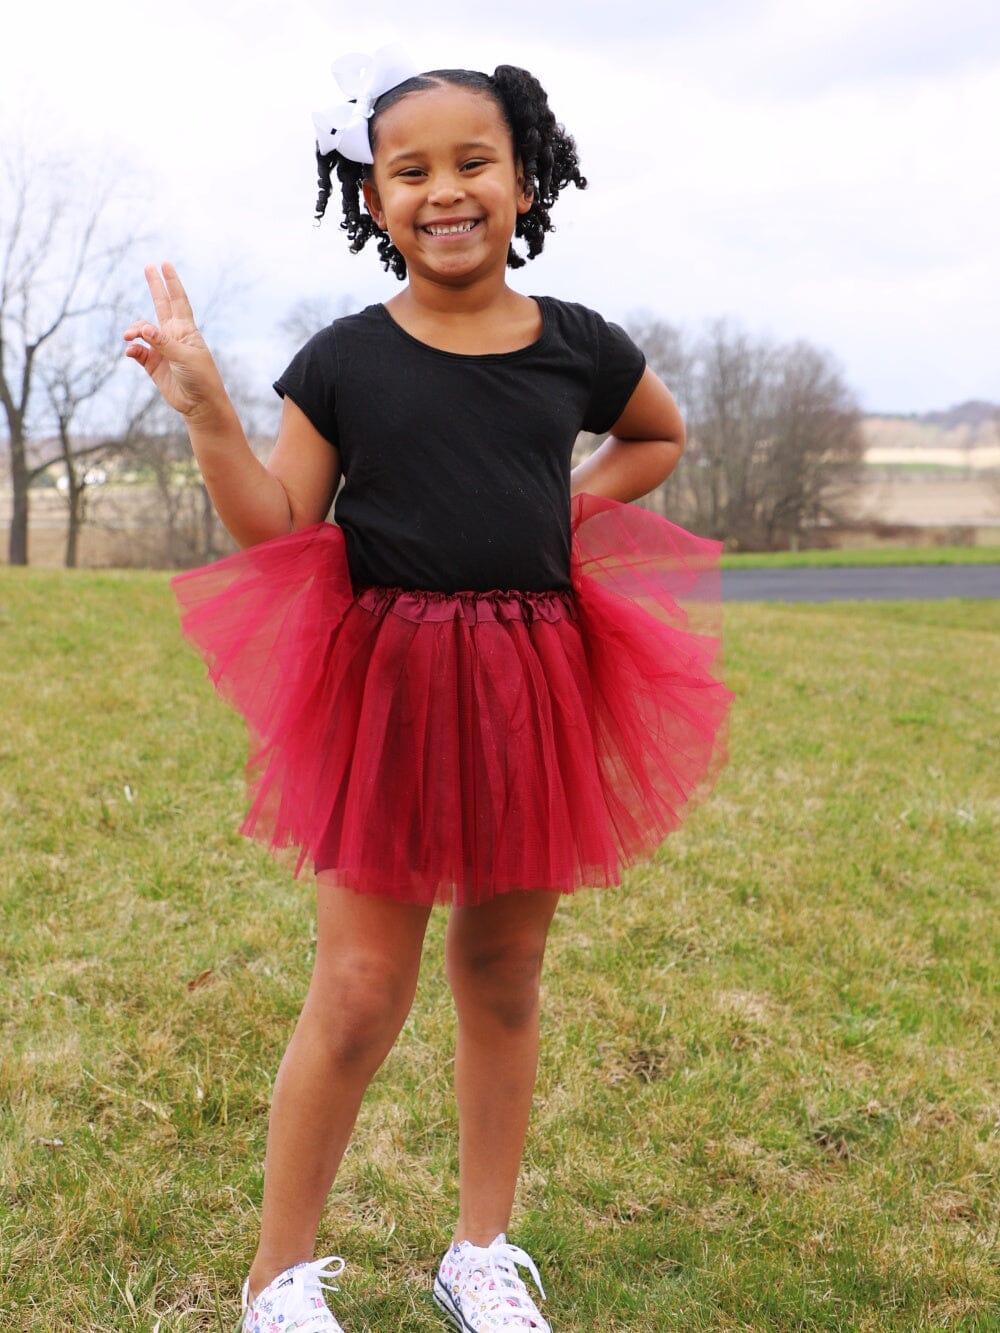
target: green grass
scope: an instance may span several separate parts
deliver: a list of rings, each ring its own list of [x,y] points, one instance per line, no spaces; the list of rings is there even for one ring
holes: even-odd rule
[[[617,891],[579,893],[557,915],[545,984],[543,1067],[513,1234],[540,1262],[555,1333],[738,1330],[996,1330],[1000,1325],[1000,1035],[998,606],[996,602],[731,607],[727,613],[728,678],[737,695],[730,766],[711,802]],[[270,1085],[308,978],[313,939],[311,893],[235,833],[242,807],[241,726],[212,696],[201,665],[181,643],[163,576],[0,571],[0,895],[0,1327],[54,1333],[136,1329],[183,1333],[236,1328],[236,1295],[253,1247]],[[440,1330],[427,1282],[454,1215],[456,1148],[449,1061],[454,1021],[441,969],[442,913],[434,916],[418,999],[400,1042],[373,1086],[323,1224],[320,1250],[348,1256],[338,1310],[347,1330]]]
[[[1000,547],[976,547],[954,546],[928,547],[886,547],[870,548],[724,554],[721,562],[723,568],[843,567],[978,564],[1000,564]]]

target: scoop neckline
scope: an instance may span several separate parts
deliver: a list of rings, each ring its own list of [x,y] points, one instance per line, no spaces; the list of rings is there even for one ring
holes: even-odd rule
[[[413,345],[425,351],[454,360],[477,362],[500,361],[521,357],[537,349],[548,337],[550,324],[546,304],[547,298],[530,294],[530,299],[534,300],[538,306],[542,321],[542,328],[537,338],[525,346],[504,352],[470,353],[456,352],[436,347],[417,338],[402,327],[392,316],[384,303],[377,303],[373,307],[401,337]]]

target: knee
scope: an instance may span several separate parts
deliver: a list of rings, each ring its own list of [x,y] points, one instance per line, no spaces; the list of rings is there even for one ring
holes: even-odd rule
[[[476,1011],[484,1014],[506,1029],[515,1030],[533,1023],[537,1016],[544,947],[533,938],[495,941],[492,945],[482,942],[449,959],[449,978],[459,1013]]]
[[[335,965],[326,967],[314,977],[307,1001],[307,1009],[313,1021],[319,1025],[322,1040],[330,1056],[338,1066],[380,1064],[395,1040],[412,1003],[414,978],[396,974],[384,958],[356,954],[338,958]]]

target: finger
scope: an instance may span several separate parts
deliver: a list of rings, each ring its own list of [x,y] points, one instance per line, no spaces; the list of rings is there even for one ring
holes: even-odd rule
[[[148,322],[139,320],[135,322],[126,329],[123,335],[125,341],[130,342],[141,339],[151,346],[164,346],[169,342],[169,338],[154,325]]]
[[[171,303],[172,312],[174,316],[195,323],[193,312],[187,294],[174,266],[168,260],[162,264],[163,276]]]
[[[158,321],[164,324],[171,316],[171,308],[170,299],[163,279],[156,265],[150,264],[145,266],[144,272]]]
[[[125,356],[137,362],[149,374],[151,378],[155,378],[156,372],[163,360],[159,353],[148,347],[141,344],[134,344],[126,348]]]

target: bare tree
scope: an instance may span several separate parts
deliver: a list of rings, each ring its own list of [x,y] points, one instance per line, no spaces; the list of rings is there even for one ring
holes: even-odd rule
[[[9,563],[28,563],[29,487],[37,470],[29,459],[28,444],[48,409],[60,439],[62,452],[73,453],[69,426],[80,403],[103,387],[80,377],[80,362],[73,367],[60,366],[60,352],[74,336],[82,343],[84,332],[121,304],[120,277],[124,260],[136,242],[134,235],[112,221],[113,205],[121,187],[115,173],[104,173],[98,186],[90,185],[66,162],[30,159],[23,147],[16,147],[0,164],[0,398],[6,418],[12,492]]]
[[[131,433],[125,448],[137,475],[143,481],[144,513],[135,512],[140,507],[133,501],[132,520],[140,519],[146,548],[142,563],[181,568],[212,559],[219,553],[214,514],[194,460],[183,424],[173,411],[157,402]]]
[[[764,461],[770,414],[769,391],[774,362],[771,350],[721,321],[714,324],[697,349],[693,401],[690,409],[688,463],[681,479],[692,502],[697,530],[736,546],[743,547],[768,483]]]
[[[295,302],[279,325],[280,332],[286,337],[291,351],[296,351],[313,335],[337,319],[357,310],[357,303],[350,295],[346,295],[336,302],[325,296],[304,297]]]
[[[630,331],[646,352],[650,364],[673,389],[686,419],[688,444],[684,461],[662,491],[665,511],[678,520],[737,549],[770,549],[796,543],[809,531],[839,518],[844,501],[856,482],[864,450],[858,408],[838,369],[826,354],[804,342],[775,347],[721,321],[714,323],[690,352],[679,333],[669,325],[649,320],[631,323]]]
[[[48,409],[46,413],[56,432],[57,451],[34,462],[29,471],[30,483],[57,463],[61,465],[67,509],[67,528],[65,552],[65,567],[76,567],[79,555],[79,537],[85,521],[88,487],[98,474],[106,477],[106,465],[113,465],[133,427],[132,418],[145,412],[144,406],[126,413],[125,431],[110,432],[99,429],[86,430],[85,410],[100,399],[121,365],[120,331],[123,319],[116,313],[109,320],[102,336],[83,342],[63,336],[52,341],[52,355],[42,365],[39,372]]]
[[[765,442],[765,464],[775,486],[758,499],[748,541],[772,549],[797,542],[804,532],[816,529],[826,522],[835,524],[845,521],[846,505],[858,485],[865,450],[859,406],[828,356],[806,342],[798,342],[780,351],[776,368],[769,434]]]
[[[682,331],[676,326],[646,312],[639,312],[630,317],[625,328],[630,336],[644,352],[648,365],[670,389],[684,415],[690,411],[694,389],[695,359]]]
[[[185,568],[209,562],[234,549],[234,543],[221,525],[193,455],[182,418],[155,394],[129,417],[120,440],[121,460],[128,464],[132,479],[127,504],[115,511],[115,526],[128,529],[128,547],[121,557],[131,563],[158,567]],[[230,397],[236,407],[252,447],[263,456],[270,452],[275,434],[278,399],[253,393],[239,372],[217,357]]]

